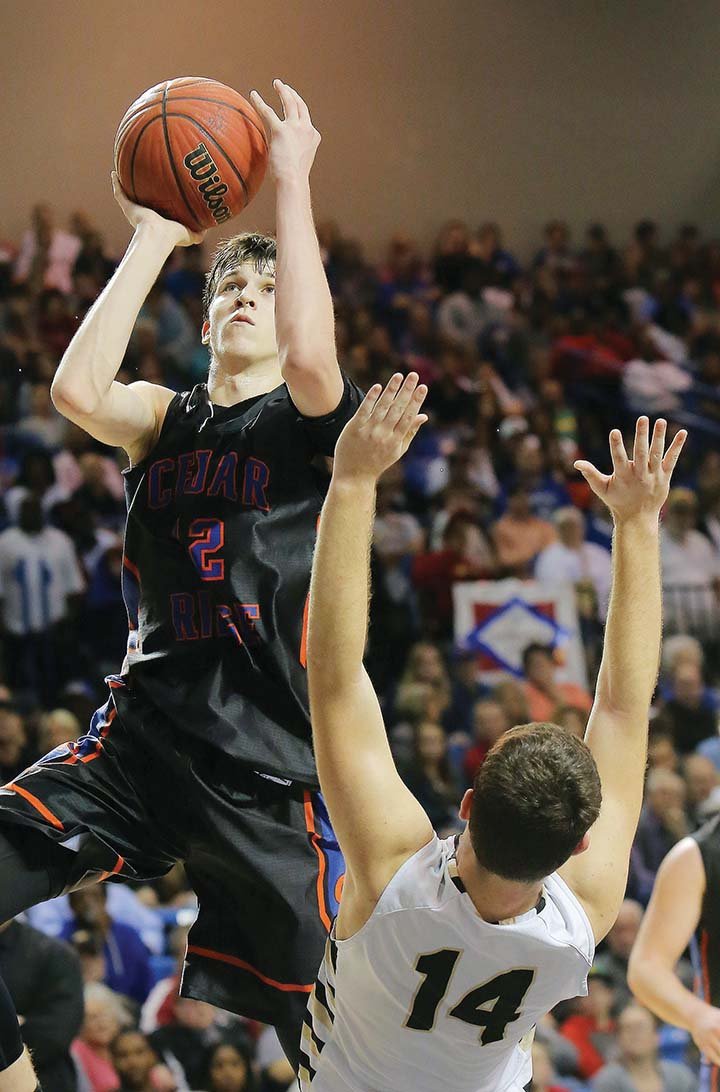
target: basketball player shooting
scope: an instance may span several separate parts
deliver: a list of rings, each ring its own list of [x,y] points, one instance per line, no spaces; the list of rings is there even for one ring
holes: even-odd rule
[[[624,894],[631,845],[641,806],[646,758],[648,712],[659,661],[661,613],[658,519],[686,433],[679,433],[665,452],[666,423],[657,421],[650,441],[648,418],[638,419],[632,457],[627,456],[619,431],[610,433],[611,475],[584,461],[575,465],[614,516],[614,580],[597,689],[585,743],[551,723],[516,726],[493,747],[459,807],[466,830],[444,841],[435,836],[427,816],[396,772],[378,702],[362,662],[368,619],[369,558],[377,478],[405,452],[424,420],[421,409],[426,390],[412,373],[405,381],[397,374],[383,391],[374,386],[338,441],[331,485],[323,509],[312,575],[308,662],[312,723],[320,783],[348,866],[343,896],[303,1026],[300,1079],[303,1092],[437,1092],[519,1092],[531,1079],[530,1044],[535,1023],[561,1000],[584,993],[595,946],[614,922]]]
[[[334,911],[343,865],[318,788],[311,742],[305,667],[305,623],[312,554],[320,509],[329,478],[326,458],[363,395],[340,371],[335,353],[333,308],[312,219],[309,175],[320,139],[301,96],[277,80],[282,117],[253,93],[270,139],[269,165],[276,189],[277,240],[242,234],[220,247],[207,279],[202,337],[210,352],[209,381],[182,395],[152,383],[116,381],[139,310],[173,248],[198,243],[203,237],[130,202],[114,181],[117,201],[136,232],[116,272],[80,327],[60,365],[51,390],[55,404],[66,416],[103,443],[124,447],[131,464],[125,476],[128,510],[122,585],[131,630],[122,672],[109,679],[110,695],[82,739],[57,749],[0,790],[0,922],[71,888],[109,878],[149,878],[164,874],[180,859],[199,898],[200,911],[189,937],[182,993],[275,1025],[291,1060],[296,1062],[302,1019]],[[16,1063],[22,1049],[10,998],[0,988],[0,1091],[24,1092],[35,1085],[3,1084],[3,1070]]]

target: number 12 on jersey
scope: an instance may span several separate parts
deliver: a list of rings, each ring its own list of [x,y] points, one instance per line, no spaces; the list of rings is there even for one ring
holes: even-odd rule
[[[520,1017],[520,1007],[534,979],[535,971],[530,969],[512,969],[470,990],[449,1012],[449,1016],[484,1029],[479,1040],[482,1045],[498,1042],[504,1038],[507,1025]],[[434,1028],[438,1007],[446,995],[457,960],[461,954],[460,950],[443,949],[436,952],[420,955],[414,969],[425,977],[415,995],[412,1007],[404,1026],[415,1030],[430,1031]],[[490,1008],[482,1007],[490,1002],[494,1002]]]

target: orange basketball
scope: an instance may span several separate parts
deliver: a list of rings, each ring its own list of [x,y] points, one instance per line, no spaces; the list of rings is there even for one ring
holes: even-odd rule
[[[192,230],[201,230],[223,224],[242,211],[258,191],[266,171],[268,146],[262,121],[250,103],[234,90],[214,80],[198,77],[185,77],[164,82],[149,89],[132,104],[121,121],[115,138],[114,155],[115,167],[124,191],[133,202],[152,209],[165,217],[182,223]]]

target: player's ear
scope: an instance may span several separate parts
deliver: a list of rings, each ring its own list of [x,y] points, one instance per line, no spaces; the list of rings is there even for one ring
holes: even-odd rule
[[[468,789],[465,793],[460,804],[459,815],[462,820],[469,821],[473,798],[473,789]]]
[[[573,851],[571,856],[576,856],[584,852],[589,848],[590,842],[590,835],[587,831],[581,840]]]
[[[209,344],[210,338],[210,325],[208,320],[205,320],[202,325],[201,332],[201,339],[202,343],[206,345]]]

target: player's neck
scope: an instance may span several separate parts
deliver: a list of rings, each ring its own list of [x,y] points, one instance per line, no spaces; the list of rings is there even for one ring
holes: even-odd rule
[[[219,406],[231,406],[250,398],[267,393],[282,384],[283,379],[278,358],[275,356],[257,361],[246,361],[235,359],[211,360],[207,384],[210,401]]]
[[[467,893],[481,918],[490,923],[499,922],[518,917],[536,908],[542,892],[542,882],[529,883],[507,880],[481,867],[470,846],[466,833],[459,841],[456,859],[459,876]]]

